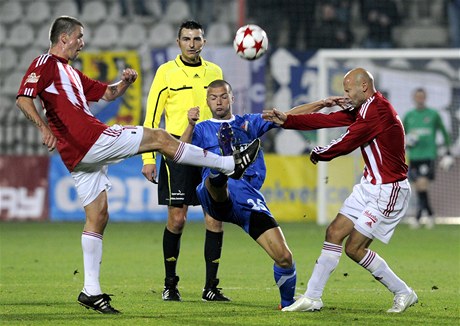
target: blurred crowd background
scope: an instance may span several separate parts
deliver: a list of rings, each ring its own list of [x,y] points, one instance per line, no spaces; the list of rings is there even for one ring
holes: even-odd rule
[[[20,80],[32,59],[47,50],[49,26],[54,18],[63,14],[78,17],[85,25],[86,51],[123,50],[136,50],[142,58],[144,103],[153,76],[150,51],[155,48],[161,48],[175,45],[178,24],[187,19],[196,19],[204,25],[208,46],[230,46],[237,27],[247,23],[256,23],[266,30],[270,41],[270,49],[285,48],[291,51],[300,51],[320,49],[401,48],[460,48],[460,0],[242,0],[14,0],[0,0],[0,127],[1,131],[0,152],[10,154],[45,154],[34,126],[27,123],[14,107],[15,96]],[[268,86],[266,98],[270,98],[270,90]]]

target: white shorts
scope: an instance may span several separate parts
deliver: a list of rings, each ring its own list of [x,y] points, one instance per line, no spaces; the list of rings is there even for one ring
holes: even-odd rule
[[[352,194],[346,199],[339,212],[354,222],[356,230],[367,237],[371,239],[377,238],[384,243],[388,243],[393,235],[395,228],[405,214],[407,209],[411,192],[409,183],[407,179],[402,181],[388,184],[384,184],[374,185],[370,183],[363,177],[360,183],[354,186]]]
[[[113,164],[121,161],[138,153],[143,135],[143,126],[127,126],[113,125],[105,130],[84,157],[77,165],[71,174],[75,182],[76,189],[83,206],[88,206],[102,191],[111,189],[111,184],[107,175],[108,168],[108,164]]]

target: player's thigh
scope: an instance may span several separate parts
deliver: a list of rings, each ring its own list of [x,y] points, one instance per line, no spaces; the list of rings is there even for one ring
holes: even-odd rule
[[[113,125],[104,131],[75,168],[75,170],[85,171],[86,170],[91,170],[95,167],[104,165],[117,163],[127,158],[137,154],[143,135],[143,128],[138,126],[129,126]]]
[[[326,241],[336,244],[341,244],[346,237],[353,231],[354,227],[354,222],[352,218],[341,213],[338,213],[334,220],[330,224],[327,228],[326,233]]]
[[[144,133],[140,145],[139,149],[139,153],[149,152],[154,151],[159,151],[169,157],[173,157],[177,150],[180,142],[167,132],[165,130],[158,128],[144,128]]]
[[[355,229],[365,236],[371,239],[376,238],[385,243],[389,242],[393,234],[396,227],[404,216],[407,210],[411,191],[408,179],[394,183],[377,185],[368,185],[369,198],[366,206],[355,222]]]
[[[284,265],[288,266],[292,265],[292,254],[288,246],[284,236],[280,227],[275,227],[267,230],[258,237],[256,241],[278,265]]]
[[[105,190],[109,190],[112,186],[110,181],[108,177],[108,166],[104,165],[100,166],[100,164],[86,164],[83,170],[77,170],[82,167],[80,163],[75,170],[70,173],[75,183],[76,190],[80,200],[84,207],[90,204]]]

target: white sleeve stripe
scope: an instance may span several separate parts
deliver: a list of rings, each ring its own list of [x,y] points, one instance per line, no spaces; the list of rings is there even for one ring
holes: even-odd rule
[[[37,67],[45,63],[46,63],[46,62],[50,56],[49,54],[42,54],[44,55],[40,55],[35,67]]]
[[[365,118],[365,116],[370,105],[374,99],[374,96],[370,98],[363,104],[362,105],[362,106],[360,110],[360,113],[364,120]]]
[[[26,88],[24,91],[24,95],[31,96],[33,95],[33,88]]]

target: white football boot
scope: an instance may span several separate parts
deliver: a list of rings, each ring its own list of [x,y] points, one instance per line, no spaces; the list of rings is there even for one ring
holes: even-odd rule
[[[411,292],[408,294],[399,294],[395,295],[394,300],[393,307],[386,311],[389,313],[400,313],[404,311],[409,307],[417,303],[418,302],[418,298],[415,292],[411,288]]]
[[[283,308],[282,311],[302,311],[300,312],[309,311],[319,311],[323,307],[323,303],[321,299],[315,299],[309,298],[303,295],[299,298],[292,304],[289,306]]]

